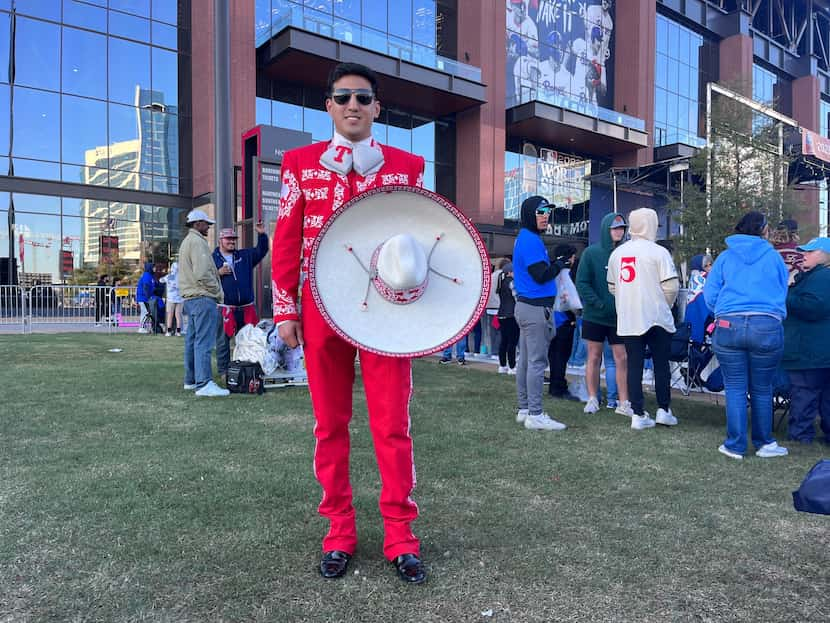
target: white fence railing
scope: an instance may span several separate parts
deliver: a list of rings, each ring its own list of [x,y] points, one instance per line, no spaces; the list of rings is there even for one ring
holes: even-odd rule
[[[140,305],[136,301],[135,286],[97,286],[57,285],[49,284],[25,288],[21,286],[0,285],[0,333],[58,332],[63,331],[94,331],[111,333],[118,331],[137,330],[144,324],[149,328],[152,323],[145,316]]]

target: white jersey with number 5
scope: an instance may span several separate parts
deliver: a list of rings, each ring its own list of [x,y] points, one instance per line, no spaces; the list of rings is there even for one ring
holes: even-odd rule
[[[666,249],[649,240],[638,238],[622,244],[610,256],[607,271],[607,282],[615,297],[617,316],[617,333],[621,336],[641,336],[654,326],[659,326],[671,333],[675,332],[673,315],[662,286],[663,282],[677,279],[677,272],[671,256]]]

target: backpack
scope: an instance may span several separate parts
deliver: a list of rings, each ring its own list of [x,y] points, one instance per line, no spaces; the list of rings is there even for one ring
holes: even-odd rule
[[[227,372],[227,388],[231,393],[254,394],[263,394],[265,390],[264,385],[264,375],[260,364],[255,362],[242,361],[235,360],[230,363]]]
[[[824,459],[815,464],[807,474],[798,490],[792,493],[794,506],[797,511],[830,515],[830,460]]]

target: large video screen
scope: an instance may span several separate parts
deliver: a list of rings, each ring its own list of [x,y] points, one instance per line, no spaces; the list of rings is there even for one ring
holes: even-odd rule
[[[613,94],[614,6],[612,0],[506,0],[507,22],[507,101],[509,105],[531,100],[539,96],[546,100],[568,99],[586,107],[595,106],[613,109]]]

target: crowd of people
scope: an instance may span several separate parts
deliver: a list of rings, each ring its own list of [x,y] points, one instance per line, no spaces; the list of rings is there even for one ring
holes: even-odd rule
[[[765,459],[788,454],[772,435],[774,393],[790,403],[787,438],[802,444],[815,440],[817,418],[826,443],[830,443],[830,332],[830,238],[817,238],[800,245],[797,222],[787,218],[772,230],[762,212],[748,211],[725,240],[727,248],[714,259],[706,253],[691,258],[687,286],[688,306],[676,306],[681,280],[669,250],[657,242],[658,216],[650,207],[633,210],[627,217],[612,213],[602,219],[599,241],[585,249],[577,260],[574,249],[562,244],[549,255],[541,239],[552,207],[540,196],[527,198],[521,208],[521,227],[507,277],[497,282],[502,304],[498,322],[507,328],[508,344],[515,343],[514,330],[508,322],[515,315],[519,333],[517,365],[517,421],[529,429],[562,431],[566,427],[544,411],[542,399],[545,370],[549,369],[549,395],[556,399],[579,400],[564,376],[575,335],[586,346],[584,414],[601,411],[600,372],[604,360],[606,372],[607,407],[629,418],[633,430],[679,424],[671,408],[672,368],[672,340],[678,326],[688,324],[692,344],[710,344],[722,375],[726,402],[726,438],[718,450],[732,459],[742,459],[748,450],[748,404],[754,454]],[[657,407],[654,418],[644,409],[643,372],[652,370]],[[515,295],[515,306],[504,306]],[[678,317],[678,308],[685,309],[685,317]],[[568,274],[576,265],[574,281]],[[578,304],[567,304],[575,295]]]
[[[328,216],[355,196],[394,180],[397,185],[419,187],[423,185],[424,158],[376,142],[371,128],[380,111],[377,76],[366,66],[343,62],[330,73],[324,102],[335,129],[332,139],[285,152],[282,165],[282,194],[271,254],[274,323],[282,341],[290,348],[303,347],[315,423],[314,471],[323,491],[318,511],[330,524],[323,540],[318,572],[327,580],[345,576],[358,542],[349,471],[350,435],[355,364],[359,360],[381,482],[379,505],[383,523],[383,552],[402,581],[415,584],[425,581],[428,572],[420,557],[420,541],[410,528],[419,511],[412,497],[415,474],[409,403],[413,391],[411,360],[360,347],[333,328],[309,289],[309,256]],[[567,426],[545,411],[545,372],[549,371],[548,394],[556,400],[583,401],[586,416],[602,410],[600,375],[603,359],[606,372],[606,408],[629,418],[632,430],[679,425],[672,408],[670,357],[681,280],[670,252],[657,242],[658,216],[652,208],[637,208],[627,215],[610,213],[601,220],[599,240],[581,253],[567,243],[556,247],[551,257],[543,239],[554,206],[542,196],[524,199],[513,254],[495,265],[485,313],[470,333],[444,351],[439,362],[465,364],[467,350],[498,356],[498,373],[515,376],[518,423],[529,430],[564,431]],[[725,379],[727,432],[719,452],[738,460],[747,452],[747,395],[751,406],[751,434],[757,457],[777,457],[788,453],[772,436],[773,381],[780,369],[789,372],[791,399],[789,439],[806,444],[814,441],[817,416],[827,444],[830,437],[830,238],[817,238],[802,246],[797,236],[797,224],[786,220],[776,231],[780,251],[769,244],[770,228],[763,214],[749,211],[726,240],[727,249],[714,260],[703,253],[691,262],[690,290],[697,298],[693,309],[707,329]],[[188,232],[167,278],[167,334],[181,333],[181,312],[189,318],[184,347],[184,389],[201,396],[228,396],[213,379],[210,353],[216,348],[219,374],[227,370],[229,340],[242,325],[256,322],[252,270],[269,252],[269,239],[260,223],[256,247],[239,250],[234,229],[220,230],[216,249],[211,249],[207,235],[215,220],[196,208],[187,215]],[[584,351],[585,396],[577,395],[566,375],[569,359]],[[150,265],[138,285],[138,299],[146,314],[161,315],[151,304],[156,286]],[[657,409],[653,418],[645,409],[642,378],[646,367],[653,370]]]

